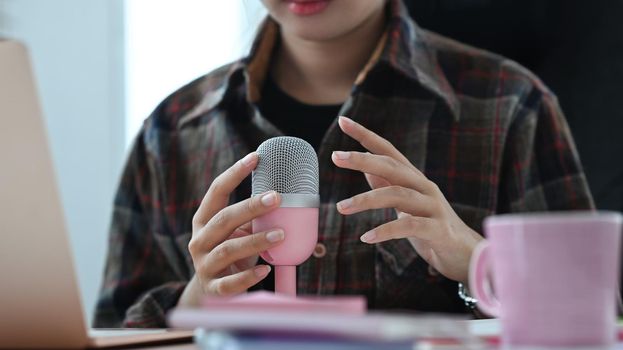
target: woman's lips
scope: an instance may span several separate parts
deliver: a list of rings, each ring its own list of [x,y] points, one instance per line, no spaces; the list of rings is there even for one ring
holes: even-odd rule
[[[330,0],[288,0],[288,9],[293,13],[297,15],[304,16],[308,16],[317,14],[323,11],[328,5]]]

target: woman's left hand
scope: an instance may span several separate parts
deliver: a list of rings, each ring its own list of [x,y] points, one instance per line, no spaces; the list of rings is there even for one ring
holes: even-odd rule
[[[436,184],[431,181],[388,141],[357,123],[346,117],[340,117],[339,125],[343,132],[356,140],[371,153],[335,151],[332,155],[332,159],[336,166],[363,172],[372,190],[341,201],[337,205],[338,212],[348,215],[371,209],[394,208],[397,213],[397,219],[374,228],[361,236],[363,242],[371,244],[394,239],[407,238],[419,255],[440,273],[450,279],[465,283],[468,278],[469,263],[473,249],[483,237],[466,225],[454,211]]]

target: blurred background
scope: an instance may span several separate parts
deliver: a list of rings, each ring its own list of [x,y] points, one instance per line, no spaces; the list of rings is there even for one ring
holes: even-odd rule
[[[143,121],[163,98],[181,86],[221,65],[240,57],[248,50],[258,24],[265,14],[260,2],[255,0],[214,1],[207,0],[0,0],[0,36],[22,41],[29,47],[46,122],[81,289],[88,320],[91,318],[101,280],[107,244],[107,235],[114,194],[127,151]]]
[[[143,121],[164,97],[187,82],[245,54],[248,49],[258,23],[266,15],[259,0],[0,0],[0,35],[25,42],[30,48],[49,134],[84,302],[90,320],[102,273],[112,199],[127,150]],[[406,0],[412,15],[421,26],[454,38],[510,57],[536,72],[559,97],[575,138],[598,208],[623,211],[623,17],[623,0]]]

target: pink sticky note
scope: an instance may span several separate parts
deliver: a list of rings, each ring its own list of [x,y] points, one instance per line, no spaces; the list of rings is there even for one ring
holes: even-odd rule
[[[366,313],[367,308],[366,299],[362,296],[330,296],[326,297],[314,296],[299,296],[295,297],[281,294],[276,294],[264,291],[256,291],[232,297],[207,297],[203,299],[202,306],[207,309],[214,310],[255,311],[316,312],[320,313],[324,312],[349,314],[354,315],[362,315]]]

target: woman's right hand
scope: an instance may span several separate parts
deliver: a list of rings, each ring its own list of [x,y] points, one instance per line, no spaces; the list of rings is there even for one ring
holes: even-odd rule
[[[240,294],[266,277],[270,271],[270,265],[256,265],[260,253],[281,243],[285,237],[283,230],[276,228],[267,232],[251,233],[251,220],[267,213],[279,207],[281,197],[273,191],[227,206],[230,195],[241,182],[248,176],[257,165],[258,154],[254,152],[248,155],[221,174],[212,183],[193,218],[193,234],[188,246],[196,273],[187,285],[178,302],[178,306],[197,306],[204,295],[222,296]]]

